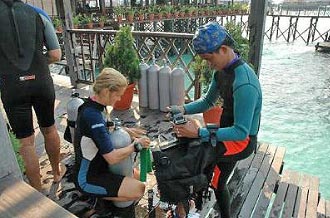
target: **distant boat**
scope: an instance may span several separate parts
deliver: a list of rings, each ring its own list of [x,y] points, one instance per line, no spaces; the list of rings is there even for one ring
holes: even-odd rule
[[[320,42],[318,42],[315,46],[316,51],[329,52],[330,52],[330,41],[326,40],[328,41]]]

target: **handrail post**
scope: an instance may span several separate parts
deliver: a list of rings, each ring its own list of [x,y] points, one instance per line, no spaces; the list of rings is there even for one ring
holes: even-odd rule
[[[251,7],[249,19],[249,25],[250,31],[249,40],[250,44],[249,57],[249,61],[254,67],[256,74],[259,76],[260,67],[261,63],[261,57],[263,46],[264,32],[266,16],[267,1],[265,0],[251,0]]]

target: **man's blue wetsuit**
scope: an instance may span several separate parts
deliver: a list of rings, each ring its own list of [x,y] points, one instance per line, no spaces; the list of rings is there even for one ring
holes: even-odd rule
[[[90,99],[88,99],[81,107],[80,105],[77,121],[77,132],[76,134],[78,147],[75,150],[77,171],[76,186],[83,192],[92,195],[103,197],[117,197],[120,186],[124,176],[113,174],[108,170],[108,164],[102,155],[110,153],[114,148],[110,139],[110,134],[107,125],[105,114],[105,106],[98,103]]]
[[[260,85],[257,77],[249,65],[238,59],[236,61],[222,71],[220,72],[215,72],[209,90],[203,98],[188,104],[184,105],[186,114],[193,114],[202,112],[213,106],[219,97],[222,97],[224,101],[220,127],[217,131],[216,134],[217,141],[221,142],[232,141],[244,141],[250,136],[254,137],[258,134],[261,111],[262,95]],[[224,151],[224,156],[231,156],[241,152],[246,148],[246,144],[243,148],[235,147],[225,146],[226,151]],[[206,128],[200,128],[199,133],[200,137],[203,139],[204,135],[209,133]],[[238,157],[231,157],[235,159],[243,159]],[[253,150],[255,145],[253,145]]]
[[[259,127],[262,103],[262,94],[259,80],[254,72],[247,63],[236,57],[222,72],[215,72],[209,90],[204,97],[194,102],[184,105],[186,114],[193,114],[202,112],[213,106],[216,101],[219,97],[223,97],[223,111],[220,123],[220,128],[216,131],[217,147],[217,156],[218,160],[217,165],[221,173],[220,178],[215,178],[216,181],[212,182],[217,188],[221,190],[225,184],[237,160],[243,159],[247,157],[256,149],[257,141],[257,135]],[[209,136],[209,131],[205,128],[200,128],[199,134],[202,139]]]

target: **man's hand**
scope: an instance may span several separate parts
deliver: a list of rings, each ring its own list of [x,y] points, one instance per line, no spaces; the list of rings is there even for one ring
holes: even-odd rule
[[[139,128],[131,128],[123,127],[125,131],[127,131],[129,133],[130,137],[134,139],[135,138],[140,138],[146,135],[146,130]]]
[[[173,105],[166,107],[166,111],[173,114],[181,113],[184,114],[185,112],[185,110],[183,106]]]
[[[174,126],[173,130],[175,134],[176,132],[177,137],[195,138],[198,138],[198,130],[200,126],[200,124],[197,120],[193,119],[188,119],[188,122],[182,125],[174,125]]]

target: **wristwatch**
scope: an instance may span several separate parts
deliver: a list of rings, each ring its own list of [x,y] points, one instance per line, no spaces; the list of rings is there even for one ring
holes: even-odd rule
[[[210,142],[213,147],[216,147],[217,143],[217,141],[216,132],[214,131],[213,130],[210,134]]]
[[[134,142],[133,146],[134,144],[134,151],[136,152],[140,152],[143,148],[141,144],[142,143],[136,142]]]

